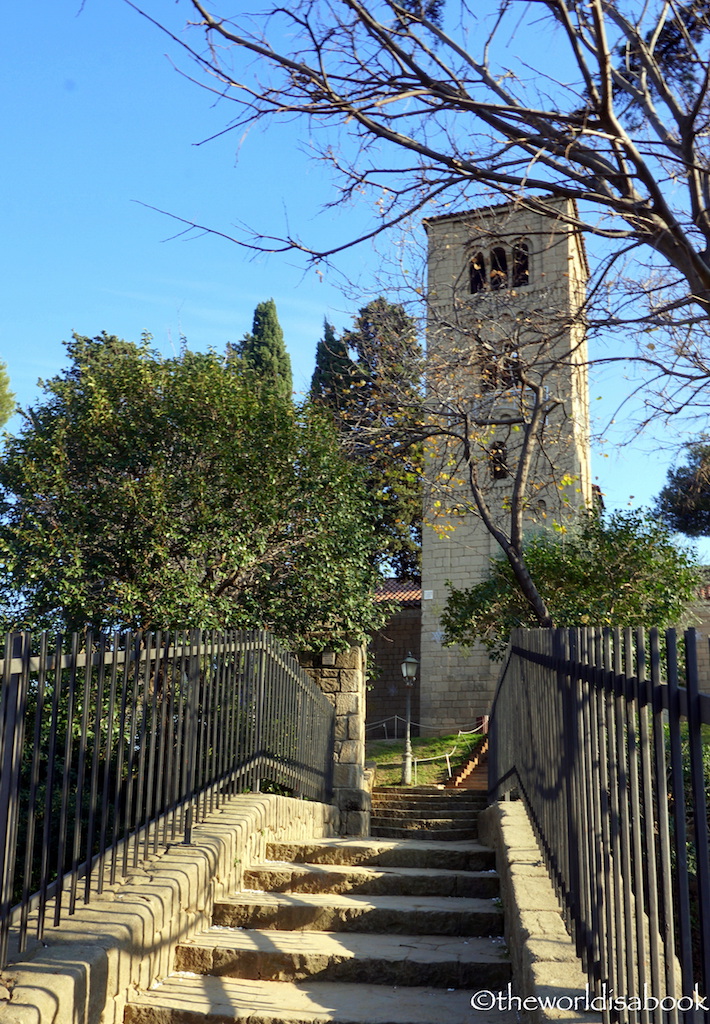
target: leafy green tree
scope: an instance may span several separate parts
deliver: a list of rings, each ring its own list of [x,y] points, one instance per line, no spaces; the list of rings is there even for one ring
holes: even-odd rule
[[[7,367],[4,362],[0,362],[0,426],[3,426],[16,410],[15,394],[10,390],[10,380],[7,371]]]
[[[311,390],[312,399],[331,411],[346,450],[366,468],[368,497],[373,506],[382,559],[397,576],[417,579],[420,573],[422,502],[421,482],[422,456],[420,440],[423,420],[422,391],[422,351],[417,341],[415,323],[402,307],[380,297],[360,309],[351,329],[338,338],[330,324],[325,325],[324,339],[319,343]]]
[[[710,442],[699,442],[687,446],[687,464],[668,470],[667,483],[660,493],[656,501],[656,511],[670,528],[688,536],[697,537],[710,535]]]
[[[70,366],[44,385],[44,399],[24,413],[24,425],[0,459],[0,582],[8,627],[80,629],[84,627],[254,627],[270,629],[293,646],[318,646],[361,638],[382,619],[371,597],[379,575],[373,565],[373,532],[359,469],[343,458],[331,421],[315,408],[296,409],[277,387],[237,361],[187,350],[167,360],[144,344],[134,345],[105,334],[93,339],[76,336],[68,346]]]
[[[291,362],[285,346],[283,331],[279,322],[275,303],[273,298],[258,304],[254,312],[252,332],[246,334],[237,348],[238,353],[244,361],[245,365],[265,379],[274,383],[280,392],[287,396],[292,394],[293,388]]]
[[[526,563],[552,615],[554,626],[668,626],[677,624],[700,581],[700,573],[692,554],[675,543],[670,531],[651,514],[634,511],[609,513],[590,511],[582,513],[577,524],[561,535],[544,530],[529,537],[524,549]],[[489,579],[462,591],[451,587],[442,621],[447,643],[471,644],[481,640],[494,657],[503,656],[511,629],[539,625],[518,587],[507,559],[493,560]]]

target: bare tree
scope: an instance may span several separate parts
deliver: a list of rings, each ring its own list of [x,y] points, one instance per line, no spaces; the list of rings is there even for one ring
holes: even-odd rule
[[[492,198],[514,199],[534,211],[550,212],[549,196],[575,200],[568,216],[575,227],[607,241],[590,299],[590,324],[634,326],[643,343],[649,330],[657,336],[637,353],[653,377],[663,378],[652,413],[684,407],[708,381],[708,358],[692,338],[710,310],[710,105],[708,101],[710,12],[703,0],[482,0],[474,5],[454,0],[444,6],[432,0],[296,0],[243,15],[220,14],[218,1],[186,0],[197,15],[194,44],[175,38],[199,65],[199,82],[237,105],[237,116],[225,130],[241,131],[264,118],[303,116],[316,128],[341,129],[336,138],[329,134],[320,154],[340,175],[340,200],[371,189],[377,199],[377,218],[359,238],[338,239],[328,248],[316,249],[300,238],[241,237],[240,243],[271,250],[300,249],[314,259],[327,259],[354,242],[373,236],[438,203],[457,210]],[[515,49],[529,54],[542,36],[554,40],[555,68],[534,66]],[[623,291],[609,299],[610,274]]]

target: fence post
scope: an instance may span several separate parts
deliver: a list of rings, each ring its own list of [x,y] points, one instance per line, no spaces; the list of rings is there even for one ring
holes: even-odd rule
[[[13,904],[13,885],[17,843],[19,782],[23,743],[28,674],[27,669],[30,647],[29,633],[16,633],[7,635],[2,686],[2,698],[0,706],[0,828],[2,832],[0,843],[0,963],[6,963],[11,908]],[[13,671],[12,662],[16,659],[21,659],[21,671]]]

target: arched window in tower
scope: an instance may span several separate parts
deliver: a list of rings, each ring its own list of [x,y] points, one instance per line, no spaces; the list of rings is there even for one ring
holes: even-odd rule
[[[513,244],[512,257],[513,264],[512,271],[512,287],[528,286],[529,282],[529,246],[524,240],[520,239]]]
[[[474,294],[484,290],[486,282],[485,261],[484,256],[482,252],[477,252],[471,259],[469,265],[469,273],[470,293]]]
[[[491,254],[490,286],[492,290],[500,290],[508,287],[508,264],[506,251],[502,246],[498,246],[492,249]]]
[[[491,475],[494,480],[506,479],[509,475],[509,471],[507,462],[508,458],[508,454],[506,445],[502,443],[496,443],[491,446],[489,453]]]

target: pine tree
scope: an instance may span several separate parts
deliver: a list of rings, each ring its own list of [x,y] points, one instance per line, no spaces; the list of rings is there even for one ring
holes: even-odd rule
[[[293,389],[291,362],[285,346],[283,332],[278,319],[275,302],[272,298],[257,305],[254,314],[252,332],[245,335],[237,349],[245,364],[265,379],[275,382],[279,392],[291,396]]]

